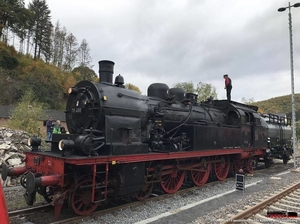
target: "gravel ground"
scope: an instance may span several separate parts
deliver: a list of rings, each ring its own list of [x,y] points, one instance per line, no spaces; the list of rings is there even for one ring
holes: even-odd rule
[[[270,196],[273,193],[283,189],[284,188],[290,186],[294,184],[300,180],[300,171],[296,172],[291,172],[283,175],[277,176],[274,178],[267,178],[259,185],[264,186],[259,188],[259,191],[254,191],[252,190],[243,197],[236,200],[232,201],[224,206],[220,207],[220,208],[198,218],[194,221],[190,224],[199,224],[206,223],[204,224],[215,223],[219,223],[229,219],[228,214],[237,214],[237,210],[244,210],[245,206],[257,204],[260,200],[266,196]]]

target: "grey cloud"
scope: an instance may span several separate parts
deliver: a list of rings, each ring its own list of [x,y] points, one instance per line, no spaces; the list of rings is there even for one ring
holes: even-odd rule
[[[112,4],[105,1],[89,1],[95,3],[98,8],[99,14],[95,8],[91,15],[76,15],[78,24],[74,23],[71,16],[67,19],[61,20],[62,24],[79,39],[86,38],[90,46],[94,64],[94,70],[98,73],[98,61],[104,59],[114,60],[116,64],[115,69],[116,74],[124,74],[125,79],[140,87],[144,93],[150,81],[166,81],[169,86],[177,82],[209,82],[215,85],[220,96],[223,95],[223,82],[222,75],[227,72],[234,80],[233,96],[260,99],[266,99],[258,93],[264,84],[254,86],[247,92],[238,86],[255,78],[272,85],[264,96],[277,96],[277,94],[290,94],[288,79],[290,75],[289,53],[288,12],[280,13],[276,11],[282,4],[270,0],[262,1],[254,0],[250,2],[233,1],[200,1],[196,0],[182,1],[142,1],[138,0],[128,2],[116,1]],[[293,27],[295,72],[298,76],[295,83],[297,92],[300,85],[300,14],[294,9],[293,14]],[[57,8],[67,3],[62,2],[57,4],[50,1],[50,8],[55,18],[59,19],[61,15],[54,15]],[[277,80],[282,76],[286,76],[284,85]],[[284,86],[283,90],[276,90],[276,85]],[[134,83],[134,76],[138,76],[139,83]],[[142,76],[144,76],[144,82],[140,82]]]

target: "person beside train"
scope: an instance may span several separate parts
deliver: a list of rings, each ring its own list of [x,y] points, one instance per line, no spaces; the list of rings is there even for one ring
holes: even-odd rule
[[[228,74],[224,74],[226,75],[223,75],[223,77],[225,80],[225,88],[223,89],[226,89],[227,100],[230,101],[231,101],[231,97],[232,83],[231,79],[228,77]]]
[[[61,134],[62,133],[62,129],[60,120],[57,120],[54,125],[53,132],[51,133],[56,134]]]
[[[50,118],[46,121],[46,135],[47,133],[46,141],[51,141],[52,137],[53,127],[54,126],[53,122],[53,118],[52,117],[48,117]]]

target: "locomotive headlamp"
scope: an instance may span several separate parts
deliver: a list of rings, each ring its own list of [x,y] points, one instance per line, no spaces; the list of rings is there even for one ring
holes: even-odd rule
[[[77,94],[78,92],[78,88],[76,87],[72,87],[68,89],[68,94]]]
[[[61,140],[60,140],[58,145],[59,149],[59,150],[63,151],[64,150],[69,150],[73,148],[74,146],[75,145],[73,140],[67,139],[63,139]]]
[[[41,144],[41,138],[37,137],[32,137],[28,139],[28,146],[31,146],[32,147],[32,151],[36,151],[38,150],[38,146],[42,145]]]

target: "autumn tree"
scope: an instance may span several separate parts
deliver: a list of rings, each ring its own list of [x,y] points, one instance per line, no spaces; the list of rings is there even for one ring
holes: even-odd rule
[[[176,83],[174,86],[174,87],[179,88],[183,88],[186,92],[187,93],[194,93],[198,95],[198,102],[204,101],[208,99],[210,97],[214,97],[212,98],[217,99],[217,97],[216,88],[210,84],[200,82],[198,83],[196,89],[194,86],[193,82],[183,82],[181,83]]]
[[[125,88],[128,89],[133,90],[139,93],[139,94],[143,94],[142,93],[139,88],[139,87],[136,86],[130,83],[126,83],[128,84],[125,84]]]
[[[180,88],[184,89],[187,93],[194,93],[195,91],[194,85],[193,82],[183,82],[181,83],[177,83],[173,86],[176,88]]]
[[[62,82],[64,80],[58,69],[53,66],[49,64],[45,64],[42,60],[37,60],[31,62],[27,67],[26,76],[19,76],[20,83],[20,87],[23,91],[27,89],[32,89],[35,95],[35,99],[39,102],[44,102],[45,107],[53,109],[60,109],[64,107],[64,91]]]
[[[95,72],[93,72],[95,71],[86,66],[79,66],[75,68],[74,68],[72,72],[75,73],[79,73],[80,80],[77,81],[79,81],[84,80],[95,81],[97,80],[97,76]]]
[[[86,40],[84,39],[83,39],[78,49],[78,56],[77,56],[78,58],[79,66],[91,67],[90,64],[92,60],[91,56],[90,55],[90,48]]]
[[[53,52],[52,63],[61,69],[63,68],[65,52],[65,44],[67,33],[67,31],[65,27],[61,28],[59,21],[58,21],[55,26],[55,28],[52,36],[53,40]]]
[[[71,33],[66,37],[65,44],[65,49],[64,66],[64,70],[69,71],[70,71],[74,68],[76,61],[77,51],[78,53],[77,47],[78,43],[76,37]]]
[[[217,98],[216,88],[210,84],[199,82],[197,85],[196,90],[197,95],[198,93],[198,100],[199,102],[204,101],[211,97],[214,99],[218,99]]]

